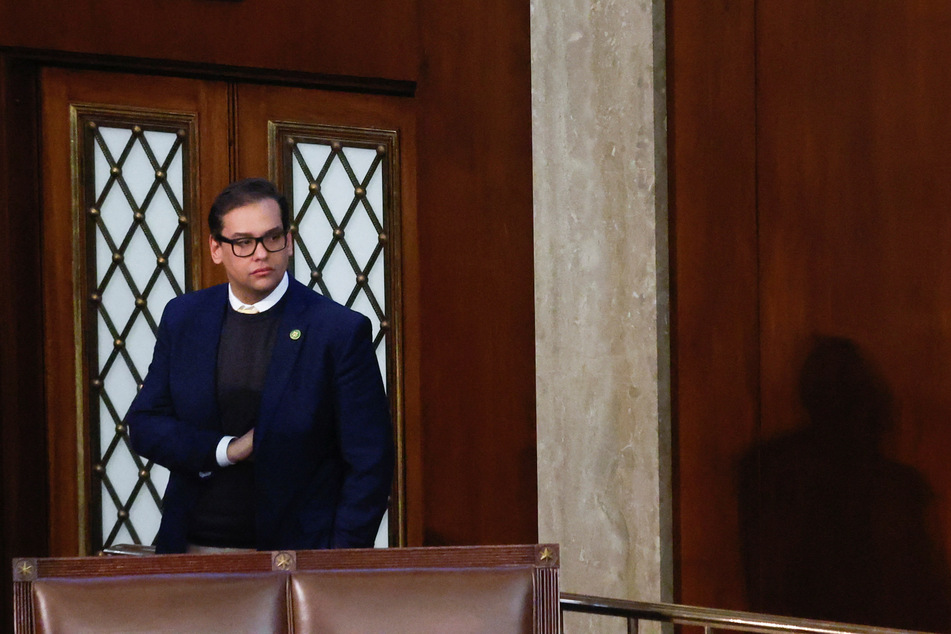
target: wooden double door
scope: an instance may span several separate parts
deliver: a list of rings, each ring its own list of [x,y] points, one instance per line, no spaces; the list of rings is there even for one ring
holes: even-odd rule
[[[272,178],[290,199],[295,246],[291,273],[305,284],[367,315],[373,325],[377,354],[391,400],[399,457],[388,524],[377,543],[406,544],[405,485],[405,431],[403,411],[403,279],[415,266],[403,247],[403,227],[415,218],[414,114],[412,101],[405,98],[206,80],[47,68],[41,72],[42,114],[44,320],[50,499],[50,552],[59,555],[94,552],[117,543],[150,543],[157,527],[167,472],[132,453],[122,419],[148,367],[156,327],[165,303],[175,295],[226,280],[209,258],[206,213],[214,197],[229,181],[254,175]]]

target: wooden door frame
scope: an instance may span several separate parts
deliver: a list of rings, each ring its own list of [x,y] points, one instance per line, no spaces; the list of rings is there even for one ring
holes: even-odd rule
[[[412,358],[412,346],[405,344],[415,336],[405,331],[418,320],[418,291],[419,251],[415,247],[418,216],[416,198],[416,103],[411,99],[379,95],[357,95],[291,87],[240,84],[235,92],[235,114],[236,178],[257,176],[261,165],[268,165],[268,176],[274,183],[282,180],[273,139],[257,134],[258,130],[290,122],[294,125],[318,119],[325,124],[354,129],[369,127],[394,132],[397,139],[398,173],[394,174],[399,213],[399,225],[389,237],[391,264],[390,275],[395,275],[395,284],[387,284],[393,315],[390,351],[395,362],[386,378],[391,395],[391,416],[397,443],[396,468],[389,518],[391,543],[396,547],[419,542],[410,538],[410,533],[419,534],[420,515],[418,511],[423,484],[419,477],[420,436],[418,421],[407,425],[406,406],[414,400],[406,396],[407,384],[413,385],[415,373],[405,371],[409,367],[418,367],[406,358]]]
[[[81,201],[83,162],[76,149],[81,142],[75,103],[85,108],[112,109],[114,105],[146,111],[158,108],[173,112],[196,113],[192,141],[207,148],[227,145],[227,95],[225,83],[166,77],[150,77],[146,86],[137,75],[73,70],[44,67],[39,73],[42,114],[42,169],[44,174],[64,174],[64,178],[43,185],[43,300],[45,325],[47,410],[46,426],[50,473],[50,550],[57,555],[91,554],[92,536],[87,532],[94,520],[89,513],[96,483],[86,448],[91,448],[90,407],[95,392],[86,373],[84,330],[93,327],[86,319],[90,291],[74,268],[78,262],[85,262],[86,224]],[[206,230],[202,230],[202,209],[208,208],[217,192],[229,181],[227,163],[216,153],[195,147],[195,182],[190,195],[194,195],[196,232],[191,245],[186,245],[194,268],[186,274],[193,288],[201,278]],[[70,289],[68,300],[63,290]],[[66,215],[70,222],[61,222]]]
[[[415,223],[415,135],[412,102],[387,97],[280,87],[227,83],[215,80],[152,76],[144,87],[128,89],[143,82],[142,76],[85,70],[81,72],[45,67],[39,71],[43,104],[43,174],[70,174],[72,183],[49,183],[44,190],[44,245],[72,245],[71,249],[43,248],[45,322],[48,327],[46,342],[46,391],[59,397],[47,400],[47,441],[50,469],[50,550],[57,555],[90,554],[92,545],[89,495],[95,495],[96,480],[91,471],[91,457],[84,450],[91,442],[89,400],[82,341],[77,325],[85,321],[87,289],[78,287],[73,263],[82,261],[84,216],[78,202],[81,161],[62,149],[64,138],[78,144],[76,123],[62,115],[73,103],[122,104],[122,107],[201,113],[196,119],[197,195],[191,251],[193,288],[202,288],[224,281],[222,272],[210,263],[207,250],[208,233],[201,210],[209,208],[214,197],[231,179],[266,173],[269,162],[268,123],[273,119],[308,119],[319,111],[339,125],[380,125],[398,130],[404,141],[400,158],[402,219],[411,231]],[[395,297],[395,371],[391,378],[398,457],[390,522],[393,545],[407,545],[406,491],[419,490],[421,483],[406,484],[406,456],[418,456],[417,442],[407,451],[402,392],[401,297]],[[394,260],[396,279],[412,278],[403,272],[416,270],[415,249],[408,249],[408,258]],[[233,105],[252,102],[258,104],[253,118]],[[402,251],[402,230],[393,234],[395,253]],[[67,350],[76,351],[72,359],[56,359]],[[71,288],[72,301],[62,301],[65,288]],[[70,210],[71,222],[62,222],[63,210]],[[76,425],[62,425],[57,422],[76,419]],[[231,153],[212,150],[231,146]],[[273,92],[278,90],[284,98],[274,99]],[[414,428],[408,438],[419,438]],[[61,221],[52,222],[54,212]]]

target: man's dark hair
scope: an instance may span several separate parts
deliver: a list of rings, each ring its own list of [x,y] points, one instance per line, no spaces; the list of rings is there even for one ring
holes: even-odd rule
[[[288,204],[286,199],[272,182],[262,178],[249,178],[232,183],[228,186],[217,196],[212,205],[208,217],[208,225],[211,235],[216,237],[220,236],[223,228],[223,217],[232,210],[247,205],[267,199],[275,200],[279,204],[282,227],[286,233],[290,228],[290,213]]]

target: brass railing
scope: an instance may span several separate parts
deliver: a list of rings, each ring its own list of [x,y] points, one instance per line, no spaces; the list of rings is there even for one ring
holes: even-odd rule
[[[673,604],[642,602],[566,593],[561,593],[561,612],[576,612],[617,617],[627,619],[628,634],[636,634],[641,620],[703,627],[705,634],[710,634],[716,630],[724,630],[767,633],[781,632],[791,634],[908,634],[912,631],[840,623],[717,609],[686,606]]]

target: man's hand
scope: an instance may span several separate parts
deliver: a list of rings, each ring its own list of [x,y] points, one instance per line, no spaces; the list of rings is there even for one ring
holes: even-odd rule
[[[253,452],[253,439],[254,429],[252,429],[242,436],[231,440],[228,445],[227,450],[227,457],[231,462],[236,463],[250,458]]]

